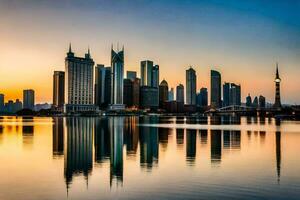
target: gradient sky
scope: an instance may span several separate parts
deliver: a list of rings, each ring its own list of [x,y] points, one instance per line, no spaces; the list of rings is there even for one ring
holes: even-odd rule
[[[210,69],[218,69],[222,74],[222,81],[241,83],[242,87],[242,95],[243,101],[248,92],[252,95],[264,95],[270,103],[274,101],[274,87],[275,65],[278,60],[282,82],[282,102],[287,103],[300,103],[300,0],[228,0],[224,1],[218,0],[164,0],[160,1],[148,0],[109,0],[81,0],[0,0],[0,93],[6,94],[6,100],[18,98],[22,99],[22,89],[31,88],[36,90],[36,102],[52,102],[52,76],[54,70],[64,70],[64,59],[70,41],[77,56],[83,56],[90,45],[92,56],[96,63],[110,65],[110,48],[112,43],[125,46],[125,70],[135,70],[140,72],[140,60],[149,59],[160,65],[160,79],[166,79],[172,88],[181,83],[185,84],[185,71],[190,64],[195,68],[197,75],[197,91],[202,87],[210,87]]]

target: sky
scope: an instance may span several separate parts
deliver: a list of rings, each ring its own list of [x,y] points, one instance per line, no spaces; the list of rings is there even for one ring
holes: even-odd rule
[[[110,65],[110,50],[111,44],[125,46],[125,71],[134,70],[140,73],[140,61],[147,59],[152,60],[160,66],[160,80],[166,79],[170,87],[175,87],[180,83],[185,84],[185,70],[192,65],[197,74],[197,92],[202,87],[207,87],[210,93],[210,69],[220,70],[222,77],[222,82],[234,82],[241,85],[243,102],[248,94],[255,96],[262,95],[266,97],[268,102],[274,102],[275,82],[274,84],[276,62],[278,62],[281,79],[281,97],[283,103],[300,104],[300,0],[225,0],[127,0],[81,0],[0,0],[0,93],[5,93],[5,100],[22,98],[22,90],[30,88],[35,90],[37,103],[52,102],[52,78],[54,70],[64,70],[64,60],[70,41],[76,56],[83,56],[89,46],[94,63]]]

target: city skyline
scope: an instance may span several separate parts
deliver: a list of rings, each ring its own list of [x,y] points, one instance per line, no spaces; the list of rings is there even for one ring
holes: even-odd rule
[[[209,71],[214,68],[221,73],[224,80],[243,85],[242,101],[249,93],[253,96],[264,95],[269,103],[274,99],[274,86],[273,82],[274,66],[278,61],[282,78],[282,103],[296,104],[300,102],[300,80],[296,77],[300,72],[299,64],[300,34],[300,19],[298,11],[299,3],[291,1],[274,1],[271,7],[267,2],[253,1],[236,2],[232,1],[226,3],[215,0],[199,2],[192,1],[188,2],[171,1],[172,3],[155,1],[139,2],[130,2],[122,1],[118,4],[111,2],[91,0],[81,4],[77,1],[49,2],[45,1],[41,2],[29,1],[25,3],[17,1],[4,1],[0,3],[0,20],[3,25],[0,40],[2,46],[0,53],[2,59],[0,63],[0,73],[4,76],[0,81],[1,88],[0,92],[6,94],[6,99],[22,99],[22,88],[33,88],[36,92],[36,103],[51,102],[52,96],[52,74],[54,70],[64,70],[64,55],[68,43],[72,42],[74,50],[78,56],[82,56],[90,45],[92,57],[99,64],[110,65],[110,43],[117,43],[124,44],[126,51],[124,71],[137,71],[140,78],[140,61],[149,59],[155,61],[160,67],[160,80],[166,79],[170,87],[174,88],[181,83],[185,84],[185,78],[181,75],[188,66],[193,66],[198,74],[197,87],[197,92],[203,87],[210,89]],[[148,8],[146,12],[141,12],[144,8]],[[111,12],[115,8],[118,12]]]

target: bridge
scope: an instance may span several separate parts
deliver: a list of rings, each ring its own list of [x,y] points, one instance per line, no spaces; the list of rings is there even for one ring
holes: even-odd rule
[[[241,105],[230,105],[232,106],[228,106],[216,109],[211,109],[205,112],[208,113],[221,113],[219,114],[226,113],[232,113],[243,114],[250,113],[263,112],[268,110],[266,109],[250,107]]]

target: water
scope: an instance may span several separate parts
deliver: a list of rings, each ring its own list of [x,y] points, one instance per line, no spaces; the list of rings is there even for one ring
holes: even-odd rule
[[[134,117],[72,118],[31,118],[1,117],[0,125],[0,200],[7,200],[20,199],[24,200],[47,199],[300,199],[300,122],[294,121],[278,121],[274,119],[219,117],[207,118],[162,117]]]

